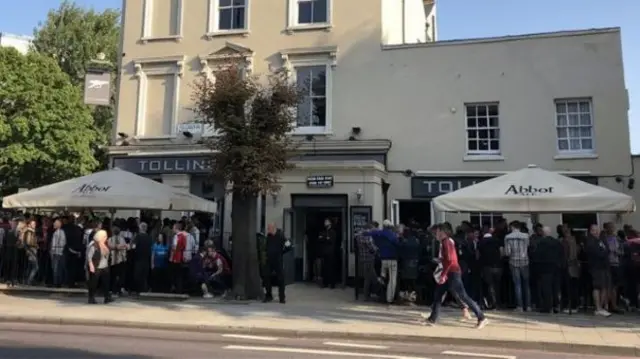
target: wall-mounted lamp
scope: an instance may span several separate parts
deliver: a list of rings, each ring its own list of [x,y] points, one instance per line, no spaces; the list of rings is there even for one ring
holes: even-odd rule
[[[279,201],[279,192],[272,192],[271,195],[272,200],[274,208],[278,203]]]
[[[630,190],[634,189],[635,183],[635,179],[633,178],[629,178],[627,185],[627,188]]]
[[[362,131],[361,127],[352,127],[351,132],[352,134],[358,136],[356,135],[360,135]]]
[[[363,192],[362,188],[359,188],[356,192],[355,194],[356,196],[357,201],[360,202],[362,200],[363,196]]]

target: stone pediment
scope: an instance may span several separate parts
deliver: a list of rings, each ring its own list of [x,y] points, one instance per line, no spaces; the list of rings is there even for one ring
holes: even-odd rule
[[[252,50],[246,47],[230,42],[226,42],[225,46],[205,56],[208,59],[220,59],[229,58],[244,57],[254,54]]]
[[[207,55],[199,56],[202,69],[201,72],[208,75],[211,73],[212,68],[219,68],[227,66],[235,61],[240,61],[245,70],[249,73],[251,73],[253,68],[253,51],[249,48],[230,42],[226,42],[225,46]]]

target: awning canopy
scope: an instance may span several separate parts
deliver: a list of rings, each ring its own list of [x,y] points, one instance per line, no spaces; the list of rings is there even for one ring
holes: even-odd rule
[[[560,213],[599,212],[622,213],[635,211],[635,201],[631,196],[602,187],[594,185],[553,172],[544,170],[533,166],[516,171],[449,193],[434,198],[434,205],[437,210],[448,212],[489,212],[512,213]]]
[[[3,208],[45,208],[49,209],[66,208],[123,209],[141,209],[187,211],[197,211],[215,213],[217,208],[216,203],[199,197],[180,189],[157,182],[120,169],[111,169],[41,187],[24,192],[4,197],[2,202]]]

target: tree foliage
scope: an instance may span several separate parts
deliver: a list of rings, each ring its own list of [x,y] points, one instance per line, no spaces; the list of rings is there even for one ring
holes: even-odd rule
[[[97,139],[95,143],[94,150],[104,162],[105,158],[100,148],[108,143],[110,137],[114,115],[115,92],[117,77],[116,66],[118,58],[118,46],[120,27],[120,11],[116,9],[107,9],[101,12],[83,8],[70,1],[65,0],[55,9],[50,10],[47,15],[47,19],[34,30],[33,49],[38,52],[54,59],[63,71],[68,74],[73,84],[82,88],[87,68],[99,53],[104,53],[107,61],[114,65],[109,69],[112,73],[112,106],[96,106],[93,110],[93,116]]]
[[[295,146],[289,134],[294,129],[295,115],[292,109],[296,107],[301,98],[298,89],[287,80],[286,74],[280,73],[269,77],[267,85],[263,84],[258,79],[244,76],[235,66],[216,73],[215,83],[206,78],[196,81],[194,94],[195,110],[201,122],[214,128],[218,135],[208,139],[206,143],[212,150],[214,159],[212,172],[233,184],[233,194],[245,197],[251,197],[264,193],[271,193],[278,190],[278,175],[291,168],[288,160]]]
[[[98,165],[93,155],[92,146],[95,142],[96,138],[90,109],[83,104],[83,96],[81,91],[58,66],[53,59],[34,52],[24,55],[11,48],[0,48],[0,177],[5,187],[14,186],[38,186],[90,173]]]
[[[262,296],[256,238],[257,229],[256,216],[257,197],[263,193],[270,193],[279,189],[278,176],[292,167],[288,160],[295,148],[289,133],[294,127],[294,114],[293,110],[301,100],[300,92],[288,81],[285,73],[272,75],[265,84],[257,79],[244,76],[237,67],[233,66],[216,74],[215,83],[206,78],[196,81],[194,95],[195,111],[205,126],[212,126],[217,132],[217,136],[204,140],[212,154],[212,175],[223,178],[233,190],[232,219],[233,290],[238,298],[254,299]]]

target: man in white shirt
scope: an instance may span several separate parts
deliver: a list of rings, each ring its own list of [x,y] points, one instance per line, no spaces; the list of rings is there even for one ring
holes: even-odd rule
[[[62,222],[59,218],[54,221],[54,232],[52,236],[51,248],[50,251],[53,275],[53,284],[57,287],[61,286],[65,279],[66,265],[64,257],[64,252],[67,242],[66,235],[62,228]]]

